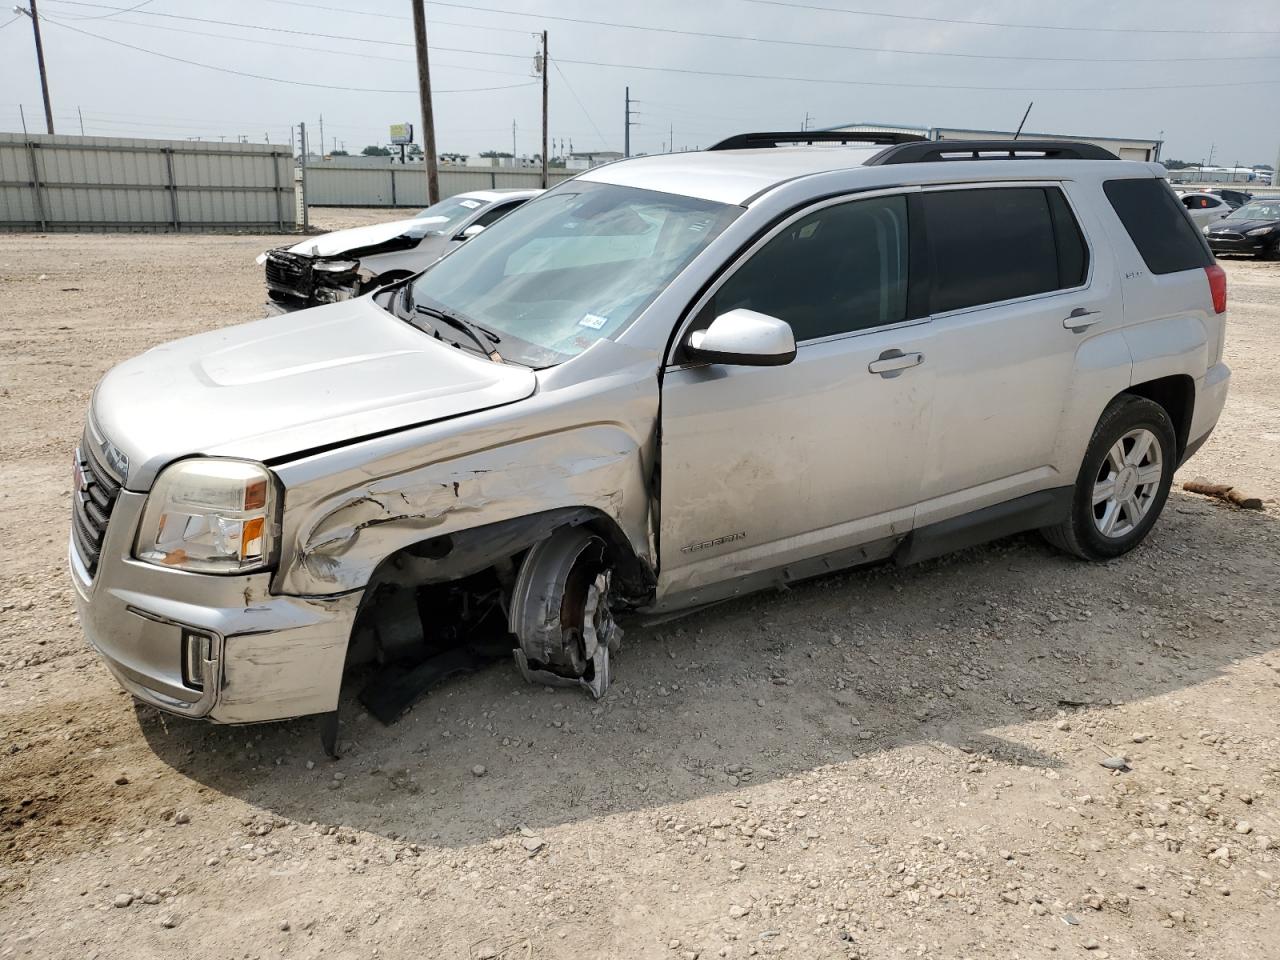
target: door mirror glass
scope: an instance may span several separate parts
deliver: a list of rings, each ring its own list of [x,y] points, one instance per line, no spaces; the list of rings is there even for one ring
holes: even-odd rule
[[[696,330],[689,336],[685,351],[692,360],[700,362],[750,366],[786,365],[796,357],[796,345],[791,327],[784,320],[743,308],[737,308],[719,316],[704,330]]]
[[[473,224],[465,229],[460,235],[458,239],[465,240],[472,238],[482,232],[487,228],[482,224]]]

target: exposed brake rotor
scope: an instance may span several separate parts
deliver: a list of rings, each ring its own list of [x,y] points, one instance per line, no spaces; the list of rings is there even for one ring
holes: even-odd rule
[[[612,573],[607,564],[607,545],[602,538],[582,528],[564,528],[531,548],[521,567],[512,594],[509,624],[519,643],[514,655],[524,677],[531,682],[555,686],[582,686],[597,700],[606,690],[610,681],[609,656],[620,647],[622,632],[615,622],[610,606]]]

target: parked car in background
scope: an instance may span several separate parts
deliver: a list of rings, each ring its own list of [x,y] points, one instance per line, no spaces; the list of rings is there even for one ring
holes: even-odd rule
[[[406,282],[355,299],[209,332],[155,348],[109,371],[94,391],[76,463],[69,560],[80,624],[119,682],[139,700],[174,713],[237,724],[319,713],[331,747],[345,665],[382,664],[360,699],[393,720],[407,705],[403,695],[488,656],[512,657],[527,680],[604,693],[622,634],[613,617],[630,609],[660,616],[878,560],[912,563],[1018,531],[1040,529],[1057,548],[1085,560],[1111,562],[1139,545],[1161,516],[1174,473],[1209,438],[1227,397],[1225,273],[1153,164],[1120,160],[1092,144],[1051,141],[921,141],[899,133],[849,147],[776,145],[850,137],[849,133],[742,134],[707,151],[642,157],[596,167],[558,185]],[[1165,531],[1164,550],[1106,575],[1150,582],[1187,525]]]
[[[541,190],[478,190],[455,195],[427,208],[409,218],[332,232],[268,251],[257,258],[265,267],[269,315],[345,300],[420,272],[456,245],[470,238],[541,192]]]
[[[1205,227],[1204,232],[1210,247],[1215,254],[1232,253],[1252,254],[1259,257],[1280,257],[1280,198],[1252,200],[1234,211],[1227,217]]]
[[[1205,192],[1211,195],[1218,197],[1227,203],[1233,210],[1238,208],[1253,199],[1253,194],[1244,191],[1227,188],[1207,190]]]
[[[1199,227],[1203,227],[1230,214],[1232,208],[1225,200],[1210,193],[1200,192],[1180,192],[1179,199],[1195,224]]]

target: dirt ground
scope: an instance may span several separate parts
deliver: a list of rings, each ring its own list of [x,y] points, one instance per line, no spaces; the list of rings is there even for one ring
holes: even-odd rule
[[[387,729],[346,703],[341,761],[325,760],[314,720],[227,729],[136,710],[81,639],[65,567],[72,451],[94,382],[113,364],[162,341],[261,315],[262,273],[252,258],[278,238],[246,236],[0,236],[0,540],[6,554],[0,579],[0,958],[700,958],[780,955],[799,958],[1280,958],[1280,304],[1280,263],[1229,262],[1231,397],[1216,435],[1179,478],[1201,475],[1257,490],[1268,502],[1259,514],[1176,491],[1148,543],[1121,561],[1089,566],[1054,553],[1035,536],[1015,538],[908,569],[871,568],[718,607],[664,626],[629,631],[610,695],[597,705],[575,692],[532,689],[507,665],[447,685]],[[386,213],[319,211],[320,224],[358,223]],[[1100,766],[1114,755],[1128,757],[1129,773]]]

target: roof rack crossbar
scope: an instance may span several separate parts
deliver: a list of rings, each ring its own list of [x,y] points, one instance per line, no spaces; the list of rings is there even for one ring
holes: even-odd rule
[[[738,134],[727,138],[709,147],[708,151],[734,150],[773,147],[783,144],[815,144],[819,143],[897,145],[925,141],[924,137],[917,134],[888,132],[808,131],[793,132],[755,132]]]
[[[891,146],[865,161],[866,166],[914,163],[941,162],[957,160],[1058,159],[1095,160],[1118,160],[1116,155],[1092,143],[1053,140],[943,140],[903,143]]]

